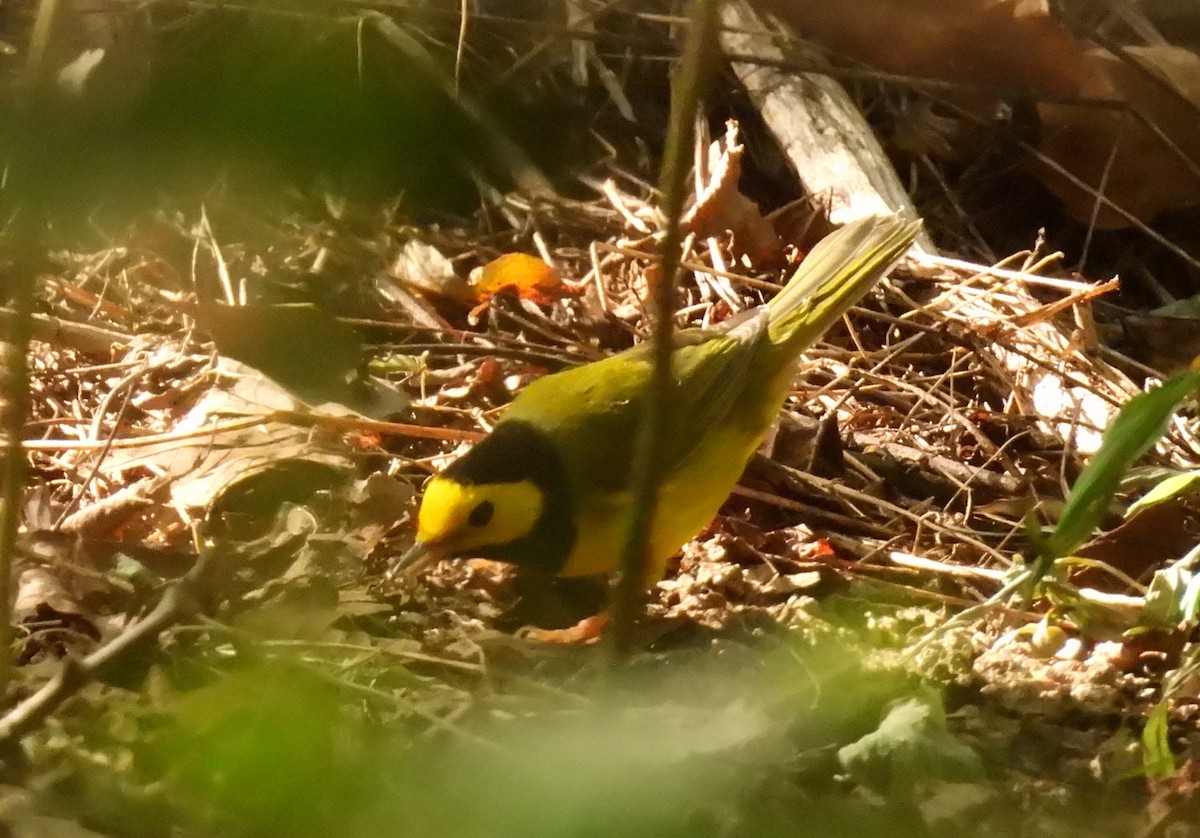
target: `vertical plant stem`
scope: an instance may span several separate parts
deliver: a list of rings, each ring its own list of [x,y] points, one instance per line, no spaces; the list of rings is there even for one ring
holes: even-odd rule
[[[7,686],[11,673],[11,647],[13,636],[11,621],[12,571],[26,475],[26,456],[23,447],[23,431],[29,407],[28,356],[32,307],[32,261],[26,257],[27,248],[19,243],[22,252],[14,262],[12,281],[9,285],[14,314],[4,339],[4,366],[3,409],[0,415],[0,431],[4,436],[4,456],[2,492],[0,499],[0,692]]]
[[[609,650],[612,661],[625,660],[632,648],[632,627],[641,607],[651,559],[651,539],[660,486],[665,476],[662,454],[671,424],[671,408],[674,293],[681,255],[682,237],[680,223],[684,203],[697,108],[713,73],[719,51],[717,36],[719,0],[692,0],[690,23],[672,96],[671,110],[659,182],[666,228],[662,244],[661,272],[653,301],[654,330],[652,340],[653,370],[635,446],[632,480],[633,510],[621,559],[620,570],[612,593]]]
[[[41,254],[42,201],[39,191],[42,154],[37,138],[36,99],[42,90],[46,55],[58,7],[58,0],[41,0],[38,6],[18,100],[7,133],[6,153],[0,163],[7,175],[0,203],[15,213],[7,235],[14,255],[7,290],[13,312],[2,340],[4,345],[0,413],[0,431],[3,435],[3,465],[0,469],[0,694],[6,690],[12,671],[12,577],[27,469],[23,438],[30,402],[28,354],[32,332],[33,287]]]

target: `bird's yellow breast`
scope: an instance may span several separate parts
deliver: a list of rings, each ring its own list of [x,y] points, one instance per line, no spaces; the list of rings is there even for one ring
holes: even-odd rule
[[[668,561],[682,545],[697,535],[714,517],[736,483],[748,459],[759,443],[762,431],[750,432],[734,429],[723,429],[712,434],[661,486],[651,538],[650,559],[646,583],[652,584],[662,578]],[[617,568],[628,533],[631,508],[631,493],[623,491],[602,495],[589,495],[581,498],[576,516],[577,540],[559,576],[579,576],[611,573]]]

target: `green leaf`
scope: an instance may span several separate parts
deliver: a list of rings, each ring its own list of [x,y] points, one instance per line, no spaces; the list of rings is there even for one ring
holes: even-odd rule
[[[1175,760],[1169,746],[1168,735],[1169,731],[1168,702],[1163,699],[1153,708],[1148,716],[1142,732],[1143,760],[1143,771],[1148,778],[1160,779],[1172,776],[1176,771]]]
[[[1200,559],[1200,548],[1195,548],[1182,558],[1168,566],[1155,572],[1145,596],[1145,604],[1140,621],[1141,625],[1152,627],[1174,628],[1183,623],[1189,626],[1194,625],[1200,610],[1200,575],[1193,570]]]
[[[1193,470],[1175,474],[1162,480],[1143,496],[1130,506],[1125,515],[1126,519],[1149,507],[1187,493],[1200,490],[1200,470]]]
[[[1195,578],[1192,571],[1173,565],[1155,572],[1145,596],[1145,603],[1139,623],[1144,626],[1165,628],[1177,626],[1183,618],[1186,603]],[[1194,601],[1188,610],[1195,611]]]
[[[1189,625],[1194,625],[1200,610],[1200,576],[1193,574],[1186,587],[1180,599],[1181,620]]]
[[[901,792],[925,780],[938,779],[957,781],[976,781],[983,775],[982,765],[977,754],[949,731],[939,697],[929,692],[896,703],[889,710],[876,730],[856,741],[839,749],[837,756],[842,768],[857,782],[880,791]]]
[[[1180,402],[1200,388],[1200,371],[1189,369],[1174,375],[1158,387],[1133,397],[1118,413],[1107,430],[1101,446],[1074,485],[1061,517],[1042,554],[1043,559],[1055,559],[1071,553],[1093,536],[1107,513],[1113,496],[1123,476],[1133,463],[1152,448],[1165,431],[1168,421]]]

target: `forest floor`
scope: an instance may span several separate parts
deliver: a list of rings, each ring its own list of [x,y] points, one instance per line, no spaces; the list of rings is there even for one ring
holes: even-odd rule
[[[712,524],[673,559],[668,576],[649,592],[632,659],[614,668],[601,644],[547,645],[522,630],[566,628],[604,608],[607,579],[557,580],[484,560],[445,561],[411,575],[389,572],[413,540],[420,485],[489,430],[512,397],[535,378],[617,352],[645,338],[662,225],[654,188],[665,106],[661,65],[636,70],[658,79],[622,103],[606,76],[562,112],[567,127],[596,141],[569,148],[538,197],[495,186],[488,172],[449,173],[478,191],[440,206],[423,191],[437,179],[415,164],[402,201],[329,186],[297,190],[210,180],[201,195],[179,182],[80,214],[53,205],[36,280],[27,447],[29,470],[15,576],[16,663],[0,728],[6,770],[0,816],[14,835],[865,835],[1200,835],[1200,655],[1195,636],[1200,587],[1191,571],[1200,518],[1191,480],[1148,503],[1132,502],[1200,461],[1196,419],[1183,410],[1129,475],[1100,530],[1033,589],[1005,589],[1033,556],[1120,406],[1180,366],[1190,315],[1156,315],[1113,276],[1157,276],[1181,298],[1195,275],[1134,232],[1097,232],[1089,262],[1078,253],[1084,234],[1022,168],[939,162],[956,180],[940,192],[921,174],[911,192],[937,252],[915,250],[808,355],[779,423]],[[831,224],[828,200],[799,198],[744,91],[721,77],[695,154],[698,184],[678,301],[679,325],[716,325],[769,298]],[[858,91],[875,127],[898,120],[904,98],[877,87]],[[557,120],[554,87],[519,117],[544,109],[530,136]],[[402,153],[439,163],[436,135],[420,135]],[[888,166],[913,161],[890,133]],[[1171,233],[1176,247],[1194,253],[1200,241]],[[632,130],[624,106],[652,114]]]

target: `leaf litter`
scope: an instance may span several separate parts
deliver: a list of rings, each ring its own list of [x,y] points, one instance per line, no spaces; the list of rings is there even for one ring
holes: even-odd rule
[[[42,300],[30,452],[34,470],[18,591],[23,693],[32,692],[64,653],[91,654],[145,614],[206,550],[217,552],[222,573],[186,588],[210,616],[183,611],[139,664],[80,687],[73,704],[26,741],[28,770],[66,810],[117,835],[132,833],[120,807],[137,798],[151,833],[181,822],[193,831],[367,829],[381,825],[451,834],[549,834],[569,817],[613,818],[606,791],[637,802],[646,818],[612,823],[615,832],[687,826],[718,835],[786,828],[802,807],[828,835],[884,823],[903,832],[934,828],[1001,832],[1029,816],[1049,834],[1105,821],[1146,830],[1193,807],[1195,678],[1176,685],[1164,738],[1181,771],[1139,787],[1141,723],[1162,698],[1165,672],[1194,666],[1189,565],[1156,582],[1145,575],[1183,557],[1153,556],[1132,572],[1064,573],[1051,595],[993,610],[923,653],[916,669],[942,691],[922,694],[902,651],[953,612],[988,598],[1029,548],[1024,519],[1031,509],[1053,522],[1064,493],[1120,405],[1141,389],[1135,370],[1088,340],[1095,288],[1036,246],[995,266],[915,254],[809,356],[783,424],[710,528],[682,551],[674,572],[653,592],[643,627],[646,649],[626,682],[596,686],[589,650],[538,647],[513,634],[522,624],[568,625],[603,604],[603,584],[530,578],[491,562],[442,563],[422,578],[387,581],[384,571],[410,540],[419,481],[491,427],[502,406],[530,379],[626,347],[647,334],[645,302],[656,278],[654,197],[642,172],[610,159],[579,180],[577,197],[532,199],[491,189],[477,214],[419,228],[384,218],[363,235],[325,218],[264,219],[271,237],[225,240],[219,201],[189,225],[167,211],[143,222],[164,241],[190,243],[215,261],[187,260],[134,234],[126,245],[59,256]],[[736,188],[743,150],[735,126],[696,157],[715,179],[699,186],[680,321],[709,325],[760,302],[800,254],[794,216],[764,215]],[[269,323],[287,307],[264,305],[254,327],[189,314],[185,276],[212,286],[224,277],[280,292],[324,258],[377,277],[339,305],[339,353],[310,378]],[[412,404],[366,420],[346,396],[365,368]],[[1167,469],[1195,465],[1195,421],[1179,416],[1146,461]],[[536,260],[563,282],[511,282],[486,277],[495,260]],[[258,800],[243,791],[283,765],[292,775]],[[23,791],[3,796],[14,822],[27,818]],[[1103,555],[1106,567],[1141,549],[1135,538]],[[554,806],[518,793],[521,783],[548,791]],[[404,428],[438,427],[436,438],[413,437]],[[1176,509],[1190,533],[1196,512]],[[234,350],[221,331],[250,344]],[[649,792],[665,779],[673,794]]]

